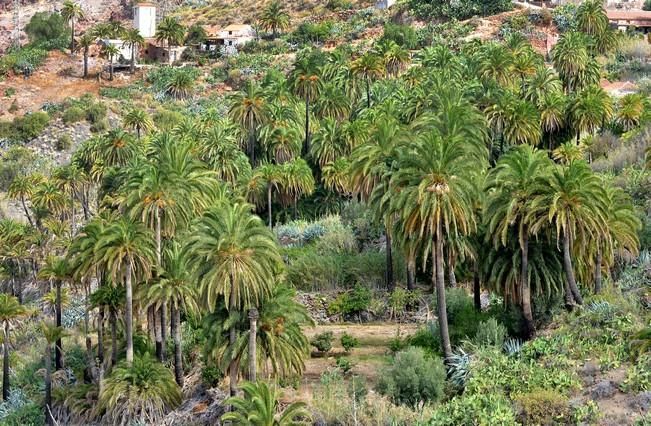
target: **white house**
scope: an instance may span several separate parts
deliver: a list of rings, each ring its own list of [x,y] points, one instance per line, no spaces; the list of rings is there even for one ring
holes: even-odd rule
[[[375,5],[376,9],[382,9],[380,10],[388,9],[393,6],[396,2],[396,0],[378,0]]]
[[[118,64],[123,63],[130,62],[131,60],[132,49],[128,46],[125,45],[123,40],[115,39],[103,39],[98,43],[105,45],[110,45],[114,46],[119,50],[119,54],[115,57],[113,59],[114,64]]]
[[[218,38],[223,41],[223,45],[228,46],[235,46],[242,45],[255,39],[255,33],[252,26],[247,24],[231,24],[219,31]]]
[[[136,3],[133,8],[133,25],[139,32],[142,37],[147,38],[154,38],[156,31],[156,7],[154,3],[142,2],[140,3]]]

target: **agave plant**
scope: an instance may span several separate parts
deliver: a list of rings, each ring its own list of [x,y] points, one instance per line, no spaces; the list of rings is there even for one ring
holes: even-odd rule
[[[451,357],[448,360],[448,375],[451,383],[460,389],[464,388],[470,375],[471,356],[462,349],[458,349],[458,351],[453,353]]]
[[[504,343],[503,347],[503,351],[509,356],[520,356],[523,346],[523,341],[517,338],[508,338]]]

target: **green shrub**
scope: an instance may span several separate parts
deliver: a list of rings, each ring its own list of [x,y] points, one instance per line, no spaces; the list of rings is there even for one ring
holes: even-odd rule
[[[103,87],[99,89],[99,95],[106,98],[122,100],[129,100],[132,95],[132,89],[129,87]]]
[[[165,109],[160,108],[153,114],[152,119],[156,128],[162,131],[170,131],[184,119],[184,115],[176,111],[172,111]]]
[[[569,405],[568,398],[553,391],[547,390],[537,390],[532,392],[515,396],[514,400],[519,410],[520,421],[524,424],[530,425],[562,424],[570,424],[571,410]]]
[[[108,119],[104,118],[105,119],[102,119],[92,123],[90,127],[90,131],[94,133],[100,133],[104,132],[109,129],[109,124]]]
[[[418,43],[418,39],[415,29],[410,25],[404,25],[389,23],[384,25],[384,31],[380,41],[388,40],[393,41],[400,46],[409,49],[413,49],[417,47]]]
[[[341,344],[344,349],[347,353],[351,351],[354,348],[359,346],[359,342],[358,339],[346,333],[345,333],[340,337]]]
[[[48,124],[50,118],[48,114],[44,112],[34,112],[36,113],[27,114],[22,117],[15,118],[13,124],[13,135],[9,135],[12,139],[25,142],[32,139],[40,135]]]
[[[24,27],[31,43],[36,46],[42,47],[49,50],[56,49],[63,49],[69,47],[70,37],[70,31],[66,21],[59,13],[43,12],[37,12],[32,17],[29,23]]]
[[[11,97],[16,93],[16,89],[12,87],[11,87],[4,89],[4,96],[7,97]]]
[[[201,375],[203,383],[209,387],[213,387],[217,386],[223,377],[221,370],[216,365],[210,364],[202,367],[201,371]]]
[[[332,301],[328,307],[328,311],[332,314],[340,313],[344,315],[357,313],[368,310],[370,306],[372,298],[372,293],[369,288],[358,284],[352,290],[340,294],[336,299]]]
[[[320,42],[322,43],[328,40],[334,25],[332,21],[327,20],[319,23],[303,22],[297,28],[289,37],[290,41],[297,43]]]
[[[389,294],[388,301],[388,306],[391,312],[391,318],[399,317],[410,307],[416,304],[421,294],[417,291],[409,291],[405,289],[401,288],[396,288]]]
[[[336,367],[340,369],[344,375],[348,374],[352,369],[353,367],[353,363],[348,358],[344,357],[338,357],[336,361]]]
[[[469,18],[475,15],[484,16],[492,15],[512,9],[512,3],[507,0],[462,0],[453,2],[446,0],[407,0],[407,4],[411,11],[417,16],[422,19],[435,19],[440,20],[443,18],[463,20]]]
[[[16,176],[29,174],[35,170],[40,166],[38,159],[32,150],[21,146],[14,145],[4,152],[0,152],[0,190],[5,191],[10,184],[14,180]]]
[[[642,392],[651,390],[651,352],[650,354],[646,354],[638,358],[636,363],[628,369],[626,378],[622,385],[622,389],[627,392]]]
[[[86,111],[86,119],[90,124],[95,124],[107,118],[107,107],[104,103],[100,102],[95,102],[87,106]]]
[[[377,386],[378,392],[391,398],[394,403],[407,405],[413,408],[419,407],[426,403],[439,401],[443,396],[443,385],[447,376],[441,359],[427,357],[422,349],[413,347],[397,353],[391,366],[382,373]]]
[[[427,325],[420,328],[411,336],[406,339],[406,343],[411,346],[419,347],[431,353],[436,354],[441,353],[439,334],[438,322],[431,321]]]
[[[62,116],[62,119],[65,124],[69,124],[74,123],[81,121],[85,119],[87,114],[82,108],[75,106],[71,106],[65,110]]]
[[[68,134],[62,134],[57,140],[55,143],[55,149],[58,151],[65,151],[70,149],[72,145],[72,139],[70,135]]]
[[[11,104],[7,112],[14,113],[17,111],[18,111],[18,106],[17,99],[14,99]]]
[[[506,327],[499,323],[493,317],[485,321],[479,323],[474,339],[473,339],[476,344],[484,346],[489,346],[502,347],[507,336],[507,332]]]
[[[329,332],[325,332],[315,335],[310,341],[310,345],[316,348],[318,352],[325,353],[329,352],[332,348],[332,343],[334,339],[333,332],[327,331]]]
[[[436,426],[477,425],[475,424],[488,425],[513,426],[518,424],[516,420],[515,415],[508,400],[502,394],[491,392],[488,392],[480,394],[464,395],[456,397],[436,409],[435,414],[429,421],[428,425]],[[482,420],[478,423],[478,419]]]
[[[4,56],[0,57],[0,77],[8,75],[11,70],[16,74],[21,74],[25,66],[35,69],[42,64],[46,57],[48,52],[44,49],[31,46],[26,46],[18,50],[9,50]]]

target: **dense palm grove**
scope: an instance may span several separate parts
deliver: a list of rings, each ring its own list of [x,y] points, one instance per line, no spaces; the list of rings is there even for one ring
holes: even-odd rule
[[[578,8],[576,29],[564,32],[547,61],[518,33],[499,41],[468,41],[453,47],[436,44],[415,52],[386,39],[360,51],[344,46],[328,51],[312,48],[299,51],[288,74],[275,70],[248,81],[221,106],[187,114],[175,125],[157,127],[146,109],[134,105],[122,110],[121,125],[88,139],[73,154],[70,163],[47,174],[33,173],[14,177],[7,192],[24,213],[25,221],[0,220],[0,257],[6,293],[0,294],[0,317],[4,325],[3,399],[10,398],[10,333],[26,319],[40,317],[45,381],[42,417],[49,424],[154,424],[181,403],[183,383],[193,361],[184,350],[185,332],[201,333],[204,365],[229,384],[231,412],[222,418],[235,424],[271,424],[245,417],[254,411],[283,425],[313,416],[301,402],[279,410],[276,391],[259,378],[276,383],[303,374],[311,346],[303,330],[313,323],[285,272],[293,260],[278,242],[278,227],[299,219],[314,220],[356,204],[364,209],[383,236],[383,292],[432,292],[435,296],[434,359],[443,359],[450,386],[459,386],[458,322],[448,317],[446,296],[461,277],[472,282],[475,307],[481,309],[480,293],[487,290],[518,311],[523,325],[512,334],[529,341],[544,321],[543,308],[562,304],[567,310],[583,312],[586,298],[608,289],[639,252],[644,212],[615,174],[594,171],[591,144],[604,132],[633,134],[650,121],[648,99],[637,93],[615,99],[600,87],[603,56],[613,54],[624,37],[611,30],[602,7],[593,1]],[[75,294],[83,304],[83,376],[60,386],[70,335],[61,318]],[[503,400],[483,401],[470,409],[475,418],[493,413],[487,424],[514,424]],[[274,37],[289,28],[289,16],[274,2],[261,16],[262,27]],[[162,90],[180,103],[191,95],[194,78],[178,72]],[[161,23],[158,38],[169,46],[181,43],[185,29],[172,18]],[[450,407],[418,421],[435,424],[463,424]],[[43,283],[43,303],[22,287],[31,278]],[[396,363],[423,363],[421,354],[408,350],[396,357]],[[417,410],[427,399],[393,399]],[[71,45],[82,52],[94,41],[82,37]],[[68,4],[65,17],[72,23],[81,13]],[[441,400],[442,382],[430,391],[431,400]],[[92,34],[113,30],[102,24]],[[143,43],[133,33],[128,43]],[[109,60],[116,53],[104,48]]]

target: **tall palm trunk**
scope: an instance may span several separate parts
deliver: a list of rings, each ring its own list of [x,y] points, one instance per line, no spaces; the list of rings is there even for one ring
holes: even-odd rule
[[[133,361],[133,304],[132,275],[132,265],[129,259],[126,263],[126,276],[125,280],[126,294],[125,335],[126,333],[126,360],[129,367],[132,365]]]
[[[184,380],[183,374],[182,355],[182,342],[180,326],[180,311],[179,307],[172,303],[170,307],[171,313],[171,330],[174,343],[174,369],[176,382],[182,388]]]
[[[433,241],[435,249],[432,250],[434,278],[437,296],[437,311],[440,333],[441,345],[445,359],[449,360],[452,355],[448,326],[446,302],[445,290],[444,273],[443,240],[440,218],[437,223],[437,232]]]
[[[164,358],[163,340],[163,327],[165,327],[165,323],[163,321],[162,309],[157,309],[153,308],[155,335],[155,349],[158,360],[162,362]],[[157,206],[154,211],[155,242],[156,246],[156,266],[157,274],[160,273],[162,265],[162,246],[160,209]]]
[[[366,88],[367,100],[367,108],[370,109],[371,105],[371,100],[370,83],[368,75],[365,75]]]
[[[90,381],[92,378],[92,371],[94,364],[94,360],[92,348],[92,341],[90,335],[90,314],[89,316],[90,308],[89,304],[90,292],[90,283],[87,281],[85,279],[83,283],[85,295],[84,324],[84,332],[86,349],[87,359],[87,368],[85,371],[86,378]]]
[[[133,74],[135,73],[135,54],[136,46],[132,44],[131,49],[131,56],[130,73]],[[139,135],[138,133],[138,137],[139,139]]]
[[[84,66],[84,70],[83,77],[86,78],[88,77],[88,63],[89,49],[90,48],[86,47],[84,49],[84,60],[83,58]]]
[[[62,311],[61,290],[62,284],[61,280],[55,280],[56,292],[55,312],[56,320],[56,326],[61,328],[62,324]],[[56,340],[55,347],[55,368],[57,371],[63,369],[63,364],[62,360],[63,356],[62,351],[62,342],[61,338]]]
[[[273,226],[272,221],[272,190],[273,192],[272,184],[268,182],[267,187],[267,197],[268,217],[268,225],[271,230]]]
[[[392,246],[392,241],[389,229],[385,225],[385,229],[386,259],[386,273],[385,280],[386,278],[387,291],[392,292],[395,287],[393,267]]]
[[[256,381],[257,353],[257,322],[259,315],[258,311],[255,307],[249,310],[248,318],[250,322],[249,339],[249,352],[248,356],[249,366],[249,381],[254,382]]]
[[[21,199],[21,204],[25,213],[27,219],[30,225],[30,226],[34,226],[34,223],[32,219],[28,209],[26,205],[25,197],[22,195],[21,194],[20,201]]]
[[[97,328],[98,336],[98,342],[97,357],[102,364],[104,360],[104,323],[105,307],[100,305],[99,309],[97,322],[98,322]]]
[[[7,400],[9,396],[10,387],[9,366],[9,322],[7,320],[4,324],[3,353],[3,400]]]
[[[411,253],[409,256],[407,263],[407,289],[412,292],[415,288],[415,282],[416,266],[414,257]]]
[[[451,252],[453,251],[449,248],[448,251],[448,279],[449,287],[451,288],[455,288],[457,287],[457,283],[455,269],[455,262],[454,257]]]
[[[597,251],[595,263],[595,286],[594,290],[595,294],[600,294],[602,287],[602,253],[601,248],[602,247],[598,246]]]
[[[74,54],[75,50],[75,42],[74,38],[75,30],[75,23],[74,19],[71,19],[71,54]]]
[[[566,275],[567,282],[567,286],[571,292],[571,296],[577,304],[582,305],[583,301],[576,282],[571,259],[570,244],[570,240],[568,235],[564,232],[563,241],[563,259],[564,267]]]
[[[167,315],[167,304],[163,303],[161,306],[160,311],[161,335],[161,362],[164,362],[166,358],[166,351],[167,329],[168,322]]]
[[[111,351],[111,365],[114,366],[117,364],[117,313],[115,308],[111,307],[110,310],[110,321],[112,346]]]
[[[481,311],[481,285],[479,267],[479,262],[476,258],[473,263],[473,292],[474,306],[476,311],[479,312]]]
[[[310,152],[310,133],[309,128],[310,124],[309,115],[309,106],[310,100],[309,95],[306,91],[305,98],[305,103],[306,107],[305,112],[305,140],[303,150],[303,156]]]
[[[230,378],[229,383],[230,396],[235,396],[237,393],[237,380],[238,376],[237,367],[237,363],[234,359],[229,366],[229,374]],[[231,285],[231,292],[229,300],[229,313],[234,312],[235,306],[235,298],[233,290],[234,282],[233,276],[230,277]],[[231,348],[235,345],[236,341],[236,327],[234,323],[230,328],[229,333],[229,344]]]
[[[521,269],[520,273],[521,291],[521,305],[525,323],[525,330],[527,339],[532,338],[535,334],[535,324],[533,318],[531,303],[531,292],[528,271],[528,250],[529,246],[528,235],[528,230],[525,225],[523,232],[523,239],[521,249]]]
[[[47,342],[44,357],[44,361],[46,370],[45,379],[45,392],[44,409],[44,413],[47,425],[53,425],[54,423],[51,414],[50,414],[52,402],[51,392],[52,388],[51,377],[51,349],[50,342]]]

